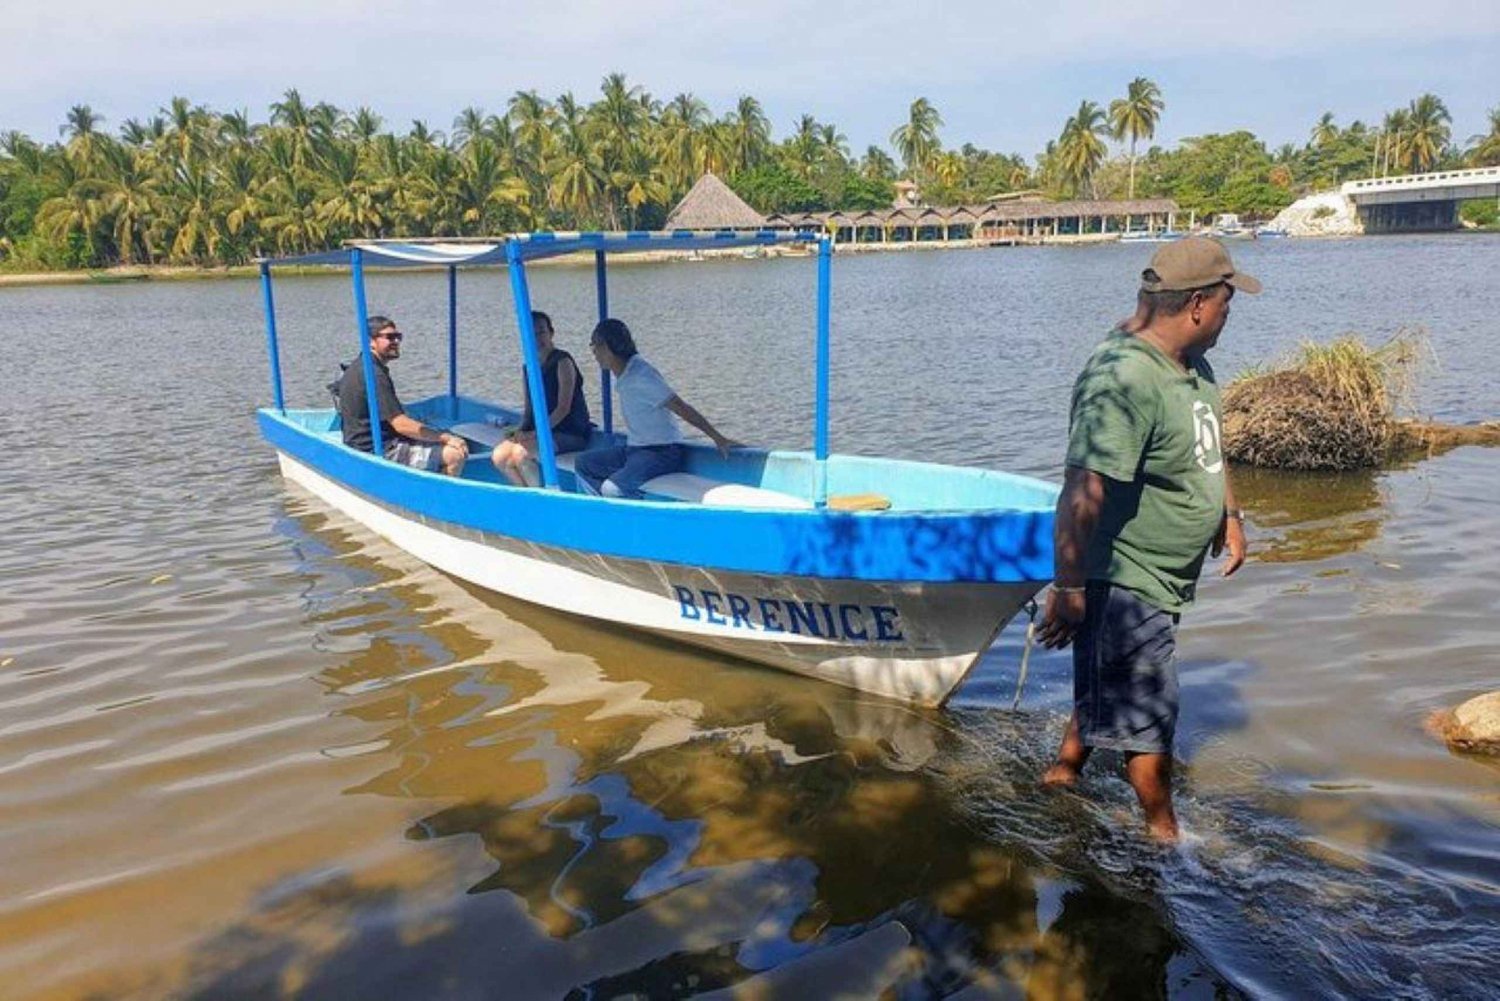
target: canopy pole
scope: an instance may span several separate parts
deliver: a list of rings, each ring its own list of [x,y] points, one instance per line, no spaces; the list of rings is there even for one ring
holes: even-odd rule
[[[282,379],[279,358],[278,338],[273,297],[271,270],[268,262],[260,262],[260,272],[263,294],[269,364],[275,406],[284,417],[285,409]]]
[[[368,315],[366,301],[362,251],[354,247],[351,251],[351,268],[357,336],[360,344],[363,371],[371,429],[373,454],[378,457],[384,457],[384,444],[376,390],[375,367],[368,330]]]
[[[519,242],[511,238],[506,245],[506,253],[525,366],[525,371],[539,453],[539,460],[544,486],[549,489],[558,489],[555,452],[550,417],[536,344],[531,302]]]
[[[602,250],[595,250],[596,274],[596,290],[598,318],[601,323],[609,317],[606,263],[606,253]],[[611,372],[606,366],[600,365],[603,430],[606,434],[612,433],[612,395]]]
[[[450,407],[450,418],[456,421],[458,417],[458,394],[457,325],[457,273],[456,266],[449,265],[448,270],[448,392]]]
[[[814,501],[817,508],[825,507],[827,502],[827,474],[826,467],[829,451],[829,389],[830,343],[831,267],[832,243],[826,236],[819,239],[818,254],[818,267],[816,377],[815,465]]]

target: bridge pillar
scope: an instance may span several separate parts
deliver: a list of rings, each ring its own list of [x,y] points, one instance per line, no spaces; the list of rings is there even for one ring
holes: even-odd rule
[[[1457,230],[1460,226],[1458,200],[1432,200],[1394,203],[1361,205],[1358,209],[1366,234],[1385,234]]]

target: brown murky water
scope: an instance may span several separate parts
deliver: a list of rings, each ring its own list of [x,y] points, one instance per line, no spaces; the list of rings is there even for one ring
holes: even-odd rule
[[[282,482],[248,415],[268,394],[253,283],[0,290],[8,339],[0,527],[0,996],[11,997],[848,997],[1491,996],[1500,918],[1500,766],[1451,755],[1422,732],[1426,713],[1499,685],[1500,450],[1464,449],[1398,470],[1336,478],[1239,472],[1255,560],[1233,581],[1209,581],[1183,629],[1183,851],[1162,854],[1139,841],[1129,792],[1113,768],[1098,768],[1077,794],[1046,795],[1034,785],[1059,733],[1070,693],[1067,657],[1036,656],[1021,713],[1011,713],[1020,630],[1012,627],[944,712],[918,711],[517,604],[434,573]],[[1119,247],[842,258],[835,266],[835,448],[1058,474],[1068,383],[1089,347],[1129,302],[1129,274],[1150,250]],[[1240,300],[1215,361],[1226,375],[1282,351],[1301,336],[1426,324],[1444,366],[1426,384],[1423,406],[1442,419],[1479,420],[1500,411],[1500,240],[1413,238],[1235,247],[1269,292]],[[808,433],[812,266],[799,260],[618,268],[612,298],[680,390],[738,438],[802,445]],[[344,283],[303,278],[278,285],[291,401],[316,403],[332,359],[346,354]],[[395,376],[408,397],[441,388],[440,277],[377,278],[372,302],[417,331]],[[500,276],[464,276],[465,388],[515,395],[515,364]],[[538,270],[533,292],[558,317],[562,343],[581,351],[592,287],[582,271]]]

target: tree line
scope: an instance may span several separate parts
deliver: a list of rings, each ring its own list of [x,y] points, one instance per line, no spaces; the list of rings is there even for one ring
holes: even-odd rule
[[[445,134],[420,120],[397,132],[366,106],[349,111],[287,91],[260,123],[243,110],[219,112],[179,96],[148,118],[127,120],[112,134],[88,104],[71,107],[55,141],[42,142],[15,131],[0,133],[0,267],[21,270],[140,264],[238,264],[262,255],[313,251],[353,238],[470,235],[536,229],[654,228],[702,173],[714,171],[762,213],[889,207],[898,179],[915,181],[927,204],[971,203],[1025,188],[1058,198],[1172,197],[1188,211],[1270,214],[1302,193],[1358,176],[1500,163],[1500,107],[1489,113],[1489,132],[1455,145],[1448,111],[1438,96],[1424,94],[1372,126],[1356,121],[1342,127],[1329,112],[1314,125],[1305,144],[1272,149],[1245,131],[1190,137],[1171,150],[1149,145],[1166,106],[1157,84],[1139,77],[1106,106],[1086,99],[1034,161],[965,144],[951,149],[941,141],[942,116],[926,98],[917,98],[890,137],[890,150],[874,144],[856,156],[837,126],[804,113],[779,141],[757,98],[745,96],[720,116],[690,92],[661,102],[620,74],[609,74],[593,102],[518,90],[500,113],[465,107]]]

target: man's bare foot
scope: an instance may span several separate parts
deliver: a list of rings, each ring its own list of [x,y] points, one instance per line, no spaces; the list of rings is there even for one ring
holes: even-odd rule
[[[1163,846],[1175,846],[1179,840],[1179,830],[1175,820],[1148,824],[1148,834],[1153,842]]]
[[[1077,784],[1079,777],[1079,773],[1077,769],[1069,765],[1060,762],[1052,765],[1044,774],[1042,778],[1042,784],[1050,786],[1056,786],[1071,787]]]

